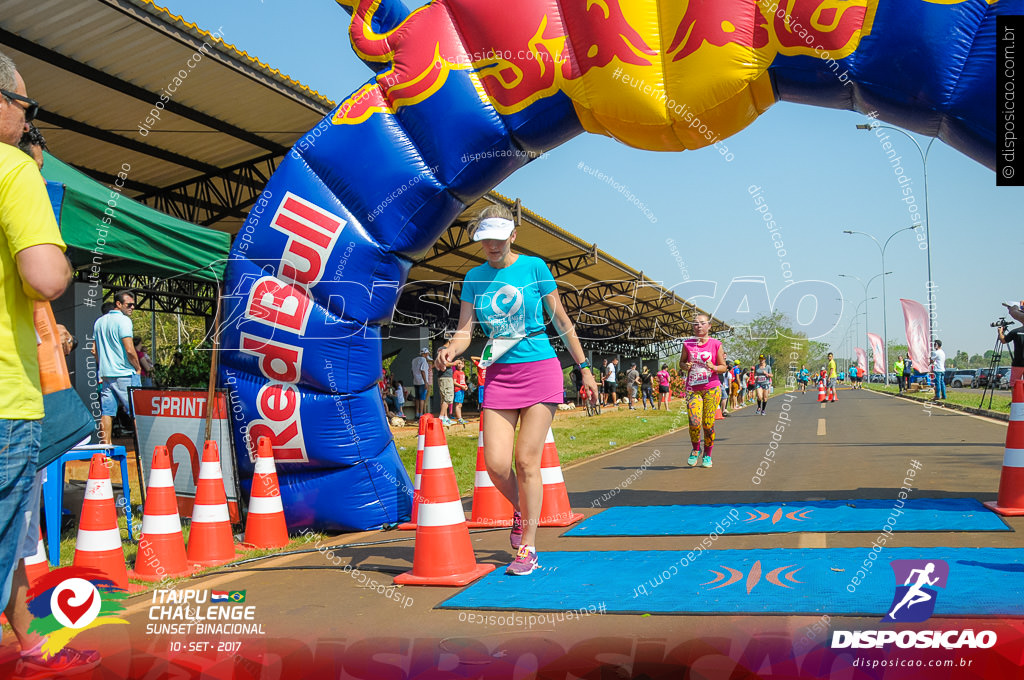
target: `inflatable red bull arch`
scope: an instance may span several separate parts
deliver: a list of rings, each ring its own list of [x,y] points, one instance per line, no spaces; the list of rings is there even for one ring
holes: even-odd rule
[[[584,131],[607,135],[640,149],[671,151],[701,148],[740,131],[778,100],[877,113],[879,119],[939,139],[992,169],[996,163],[996,21],[999,14],[1021,14],[1024,0],[438,0],[410,13],[398,0],[340,0],[352,13],[350,36],[355,51],[377,74],[297,142],[270,180],[235,240],[226,276],[220,377],[235,405],[234,433],[241,477],[251,479],[256,438],[272,438],[288,525],[335,530],[371,529],[409,517],[412,486],[396,452],[375,383],[381,375],[381,325],[389,322],[410,267],[469,205],[527,162]]]

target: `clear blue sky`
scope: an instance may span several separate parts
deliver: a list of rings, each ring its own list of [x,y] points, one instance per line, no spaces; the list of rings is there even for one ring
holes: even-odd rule
[[[865,294],[861,284],[838,273],[868,279],[882,271],[878,248],[866,237],[843,235],[844,228],[871,233],[883,242],[894,230],[912,225],[892,170],[873,132],[855,130],[855,124],[867,122],[861,114],[779,103],[742,132],[723,142],[735,158],[727,163],[714,148],[682,153],[641,152],[600,136],[584,134],[528,166],[496,188],[505,195],[521,198],[529,208],[670,286],[683,280],[679,265],[664,241],[675,240],[690,278],[718,281],[718,300],[701,300],[702,306],[713,310],[734,276],[765,276],[772,297],[784,286],[780,261],[788,261],[795,280],[829,280],[841,290],[846,304],[838,328],[823,339],[842,352],[844,335]],[[937,315],[935,336],[942,339],[948,356],[961,349],[977,354],[992,348],[996,335],[988,325],[1005,311],[999,302],[1024,298],[1019,256],[1024,245],[1021,212],[1024,188],[996,188],[994,173],[936,140],[928,160],[932,267]],[[347,36],[348,15],[333,0],[165,0],[168,9],[212,31],[222,26],[225,39],[338,102],[370,78],[373,72],[353,55]],[[899,297],[926,302],[926,259],[911,230],[893,238],[886,252],[888,333],[890,342],[905,342]],[[901,134],[890,136],[903,156],[902,163],[923,209],[924,185],[918,150]],[[786,254],[781,260],[747,190],[759,185],[783,238]],[[578,169],[579,162],[611,175],[648,206],[654,224],[619,192]],[[867,306],[870,330],[882,335],[881,277],[871,284]],[[867,348],[861,314],[858,345]],[[916,137],[924,147],[929,139]]]

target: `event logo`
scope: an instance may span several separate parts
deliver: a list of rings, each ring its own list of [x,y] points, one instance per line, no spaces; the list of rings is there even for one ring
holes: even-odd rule
[[[741,582],[748,595],[761,580],[763,575],[765,580],[776,586],[792,590],[793,586],[785,584],[782,579],[794,584],[804,584],[794,577],[802,568],[792,564],[780,566],[766,571],[767,565],[762,565],[761,560],[756,560],[749,570],[740,570],[724,565],[719,565],[725,572],[709,569],[716,576],[715,580],[699,584],[703,586],[711,586],[706,590],[713,590],[725,587]]]
[[[41,649],[44,658],[52,657],[63,649],[74,637],[83,632],[106,624],[128,624],[119,615],[124,609],[122,601],[128,594],[117,586],[102,572],[93,568],[69,566],[57,569],[42,577],[28,590],[28,610],[35,617],[28,630],[46,638]]]
[[[893,560],[891,564],[897,584],[893,600],[888,612],[882,621],[887,622],[922,622],[931,617],[934,612],[938,592],[935,587],[945,588],[947,582],[949,570],[948,564],[942,560]]]

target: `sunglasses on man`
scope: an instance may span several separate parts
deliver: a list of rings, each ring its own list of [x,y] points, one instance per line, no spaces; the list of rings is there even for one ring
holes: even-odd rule
[[[27,97],[5,90],[0,89],[0,94],[7,99],[20,101],[26,103],[24,109],[25,122],[30,122],[35,119],[38,114],[40,107],[37,101]]]

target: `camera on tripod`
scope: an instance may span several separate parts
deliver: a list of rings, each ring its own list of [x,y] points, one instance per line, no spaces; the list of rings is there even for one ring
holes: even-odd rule
[[[1005,317],[1001,317],[996,321],[991,323],[990,326],[994,328],[1000,327],[1004,329],[1014,324],[1010,321],[1008,321]]]

